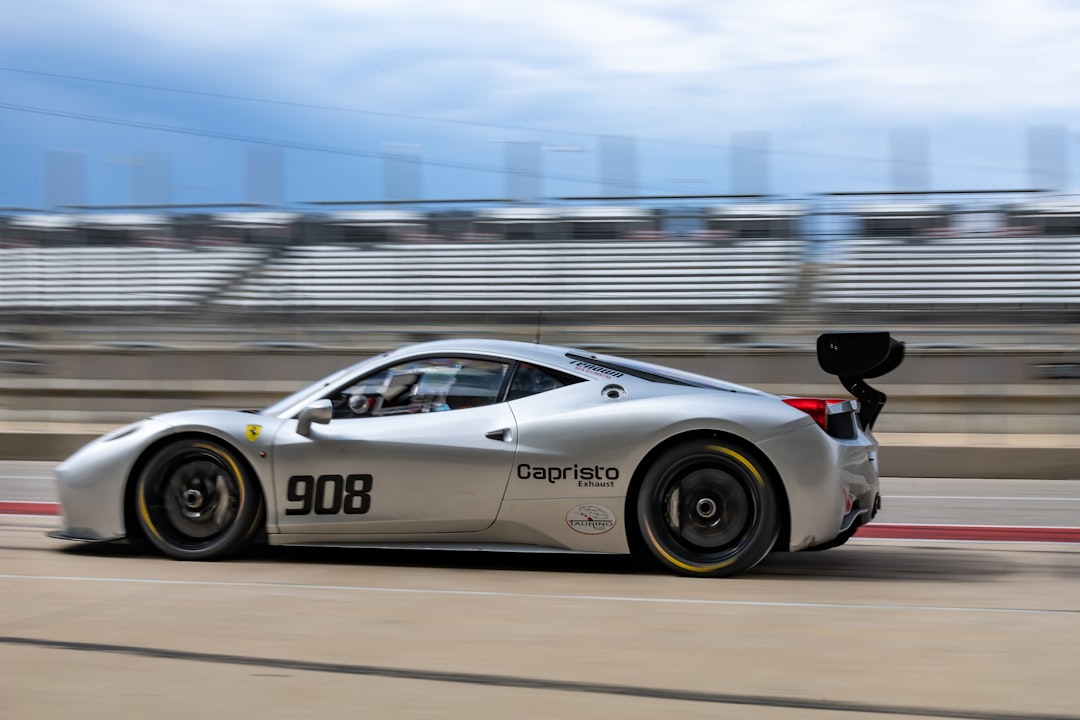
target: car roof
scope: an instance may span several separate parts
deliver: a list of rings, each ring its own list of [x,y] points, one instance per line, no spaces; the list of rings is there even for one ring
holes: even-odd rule
[[[709,377],[681,371],[668,367],[630,361],[619,357],[562,346],[494,339],[468,338],[431,341],[407,345],[358,362],[304,388],[265,408],[263,413],[288,415],[313,395],[323,392],[331,384],[342,382],[352,374],[383,367],[412,358],[447,356],[475,355],[533,363],[573,373],[584,380],[608,382],[617,377],[620,382],[634,383],[648,381],[653,374],[675,384],[757,394],[765,394],[758,390]]]
[[[631,360],[617,356],[560,346],[514,341],[487,339],[462,339],[434,341],[406,346],[385,355],[382,360],[392,362],[404,358],[435,354],[479,354],[534,363],[570,372],[584,379],[606,382],[616,378],[621,382],[635,382],[667,378],[662,382],[748,393],[763,394],[759,390],[721,380],[716,378],[678,370],[667,366]]]
[[[399,347],[385,356],[388,361],[404,356],[433,353],[473,353],[499,356],[511,359],[528,361],[557,366],[564,366],[567,361],[567,353],[592,354],[585,351],[564,347],[517,341],[472,338],[468,339],[438,340]]]

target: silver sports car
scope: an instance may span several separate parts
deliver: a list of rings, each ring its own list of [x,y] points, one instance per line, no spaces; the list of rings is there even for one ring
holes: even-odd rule
[[[864,381],[895,369],[903,359],[903,344],[881,333],[827,333],[818,339],[818,360],[825,371],[836,375],[856,399],[781,397],[723,381],[632,360],[561,347],[492,340],[439,341],[405,347],[355,364],[256,412],[204,410],[170,413],[138,422],[94,440],[57,467],[64,529],[52,536],[87,542],[143,538],[174,559],[213,559],[232,553],[257,537],[275,545],[459,547],[637,554],[679,574],[725,577],[751,568],[772,551],[819,549],[843,543],[880,508],[876,442],[870,431],[886,397]]]

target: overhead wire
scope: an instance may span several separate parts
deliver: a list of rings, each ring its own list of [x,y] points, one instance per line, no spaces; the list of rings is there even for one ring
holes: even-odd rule
[[[0,65],[0,71],[82,82],[226,100],[274,105],[315,110],[365,115],[390,119],[449,124],[521,132],[544,133],[582,137],[617,136],[618,133],[593,132],[555,128],[529,127],[463,119],[417,115],[253,96],[182,88],[28,69]],[[885,157],[871,157],[778,148],[769,148],[763,151],[769,154],[795,156],[813,159],[884,164],[893,161]],[[637,141],[723,151],[742,149],[761,149],[730,144],[683,140],[671,138],[654,138],[628,135]],[[922,166],[932,169],[950,169],[1008,173],[1020,173],[1020,168],[946,163],[921,163],[906,161],[908,165]]]
[[[376,159],[384,159],[387,153],[321,145],[223,132],[98,116],[40,107],[26,106],[0,102],[0,109],[39,115],[184,135],[255,144],[260,144],[330,154]],[[415,157],[407,155],[394,155],[395,159],[405,162],[477,172],[506,174],[505,168],[458,161]],[[522,171],[518,174],[532,175],[571,182],[592,184],[597,180],[593,177],[540,174]]]

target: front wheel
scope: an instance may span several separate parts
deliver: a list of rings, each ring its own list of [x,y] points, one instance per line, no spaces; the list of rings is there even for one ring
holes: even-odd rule
[[[637,498],[637,520],[645,545],[660,563],[675,573],[691,576],[730,576],[753,567],[765,557],[775,544],[779,531],[775,492],[768,472],[755,457],[740,446],[724,441],[690,441],[669,449],[646,471]]]
[[[174,442],[160,449],[149,461],[138,477],[135,492],[136,515],[141,529],[152,544],[167,555],[179,559],[210,560],[235,552],[255,531],[262,518],[262,496],[258,483],[234,452],[220,443],[205,438],[193,438]]]

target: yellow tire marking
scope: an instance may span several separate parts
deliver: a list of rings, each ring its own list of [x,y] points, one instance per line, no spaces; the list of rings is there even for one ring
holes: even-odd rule
[[[152,521],[149,514],[145,497],[145,487],[140,481],[138,497],[140,514],[147,528],[152,532],[154,536],[163,541],[162,537]]]
[[[706,566],[696,566],[685,563],[675,558],[666,551],[661,545],[653,533],[647,519],[644,524],[646,533],[654,548],[670,563],[680,568],[691,572],[700,573],[708,573],[725,567],[731,564],[736,560],[738,556],[736,556],[717,564]]]
[[[719,446],[707,446],[706,449],[725,454],[733,458],[748,470],[760,486],[764,487],[764,480],[756,468],[743,456],[727,448]]]
[[[696,573],[706,573],[721,569],[733,563],[738,557],[737,555],[717,564],[705,566],[696,566],[685,563],[675,558],[664,549],[655,536],[647,519],[644,519],[644,528],[649,540],[655,549],[669,562],[679,568]],[[760,486],[764,487],[764,480],[756,468],[742,455],[728,448],[717,446],[706,446],[708,450],[721,453],[733,458],[747,470],[748,470]]]

